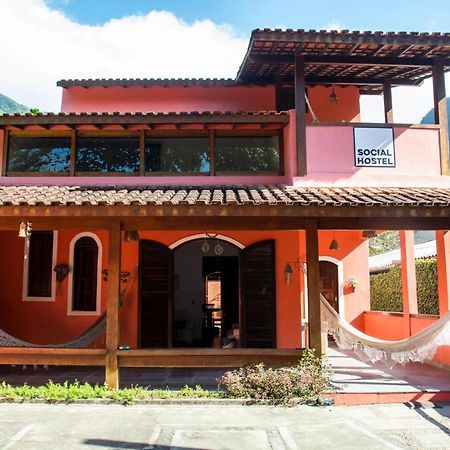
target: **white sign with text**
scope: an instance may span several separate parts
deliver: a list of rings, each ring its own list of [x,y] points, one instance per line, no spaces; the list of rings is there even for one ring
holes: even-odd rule
[[[395,167],[395,152],[393,132],[393,128],[364,128],[354,127],[354,141],[355,167]]]

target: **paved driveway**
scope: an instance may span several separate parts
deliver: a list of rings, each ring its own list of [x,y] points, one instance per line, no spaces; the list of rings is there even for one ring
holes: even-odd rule
[[[102,405],[0,404],[0,449],[7,449],[146,449],[274,449],[396,449],[400,448],[431,449],[450,449],[450,404],[438,408],[410,408],[403,404],[321,408],[313,407],[288,408],[260,406],[200,405],[138,405],[132,406]]]

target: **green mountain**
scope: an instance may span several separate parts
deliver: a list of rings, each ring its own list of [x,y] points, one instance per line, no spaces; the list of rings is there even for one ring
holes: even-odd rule
[[[12,99],[4,95],[0,94],[0,114],[7,113],[11,114],[14,113],[26,113],[30,112],[28,107],[23,105],[16,102]]]
[[[432,109],[422,118],[421,123],[426,124],[433,124],[434,122],[434,109]],[[450,97],[447,97],[447,107],[450,112]],[[450,127],[450,113],[448,119],[449,129]]]

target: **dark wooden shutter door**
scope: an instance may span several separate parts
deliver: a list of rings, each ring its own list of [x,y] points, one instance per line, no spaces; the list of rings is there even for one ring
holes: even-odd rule
[[[53,231],[33,231],[30,237],[29,247],[28,276],[28,283],[27,290],[28,296],[41,297],[51,297],[52,279],[53,240]]]
[[[141,348],[163,348],[171,346],[171,340],[172,272],[172,251],[166,246],[157,242],[145,240],[140,240],[139,288],[140,302],[140,336],[139,343]]]
[[[241,286],[243,346],[250,348],[276,348],[276,306],[275,283],[275,243],[272,239],[256,243],[244,249],[241,254]]]

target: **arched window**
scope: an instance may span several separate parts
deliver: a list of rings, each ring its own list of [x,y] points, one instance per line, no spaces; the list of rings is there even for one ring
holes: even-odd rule
[[[98,312],[99,288],[100,251],[98,242],[93,236],[87,235],[83,235],[74,239],[72,250],[72,278],[69,287],[71,295],[70,312],[75,313],[94,313]]]

